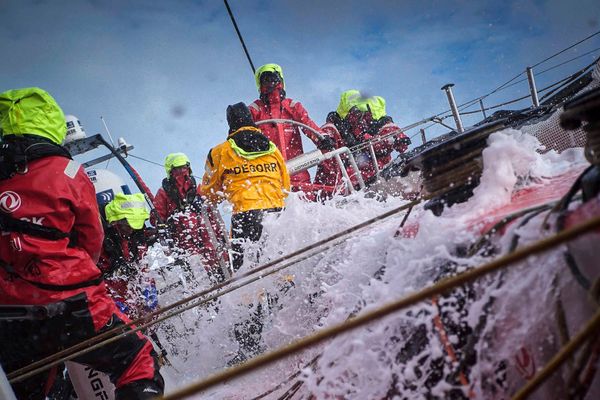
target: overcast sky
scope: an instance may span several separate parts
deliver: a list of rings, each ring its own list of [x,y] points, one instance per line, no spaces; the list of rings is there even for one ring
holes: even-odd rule
[[[133,154],[160,163],[169,152],[184,151],[190,156],[196,175],[202,175],[207,151],[226,138],[225,108],[239,101],[250,103],[257,98],[255,81],[222,1],[117,1],[0,0],[0,91],[37,85],[51,92],[66,113],[78,116],[89,134],[105,132],[99,116],[104,117],[114,137],[123,136],[136,147]],[[600,30],[600,9],[597,0],[466,1],[403,1],[229,0],[255,65],[273,62],[283,66],[288,96],[302,102],[315,122],[321,126],[328,112],[336,108],[341,91],[353,88],[386,98],[388,112],[401,127],[448,108],[441,86],[453,81],[457,100],[463,102],[486,93],[537,62]],[[539,89],[592,62],[600,50],[538,76]],[[536,68],[538,72],[600,47],[600,34]],[[160,167],[135,159],[130,159],[155,192],[165,172]],[[526,81],[485,100],[490,105],[529,93]],[[441,131],[432,129],[427,134],[434,135]],[[478,119],[466,119],[467,125]]]

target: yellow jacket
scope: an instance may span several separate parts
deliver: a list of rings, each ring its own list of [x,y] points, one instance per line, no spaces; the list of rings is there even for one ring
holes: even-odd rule
[[[233,213],[259,209],[284,208],[284,200],[290,188],[290,180],[285,163],[280,152],[257,127],[245,126],[228,135],[228,140],[210,150],[207,158],[202,185],[198,190],[212,202],[219,202],[226,198],[233,206]]]

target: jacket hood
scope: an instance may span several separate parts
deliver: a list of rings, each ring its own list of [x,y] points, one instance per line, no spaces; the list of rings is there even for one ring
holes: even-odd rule
[[[140,193],[125,195],[127,194],[117,193],[114,199],[106,205],[105,212],[107,220],[110,223],[125,219],[133,229],[142,229],[146,220],[149,218],[149,212],[147,209],[144,195]]]
[[[254,120],[253,122],[252,116],[247,106],[242,102],[240,102],[233,105],[228,105],[226,112],[227,121],[230,129],[229,133],[239,130],[240,128],[249,126],[251,127],[255,127]]]
[[[241,157],[251,160],[261,156],[274,153],[276,151],[276,147],[258,128],[251,126],[244,126],[230,134],[228,140],[233,150]]]
[[[51,95],[42,89],[35,87],[29,88],[10,90],[0,94],[0,127],[3,136],[15,135],[19,136],[28,135],[33,135],[42,137],[50,140],[56,144],[61,144],[64,140],[67,131],[65,118],[62,110]]]
[[[358,90],[352,89],[353,90],[348,90],[342,93],[338,107],[336,111],[343,118],[345,118],[353,107],[355,107],[362,112],[370,112],[373,120],[378,120],[386,116],[386,102],[381,96],[363,97]]]

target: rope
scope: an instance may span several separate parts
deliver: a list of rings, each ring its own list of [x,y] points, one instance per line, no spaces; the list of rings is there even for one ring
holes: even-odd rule
[[[266,391],[251,399],[252,400],[257,400],[262,399],[269,395],[278,390],[302,374],[303,370],[309,367],[313,368],[322,355],[323,354],[319,354],[293,374],[280,383],[274,387]],[[296,382],[286,393],[290,391],[298,383]]]
[[[253,75],[255,72],[255,68],[247,48],[244,41],[241,33],[238,27],[235,19],[232,12],[227,0],[224,0],[224,5],[225,3],[226,8],[234,27],[242,46],[249,63],[251,67]]]
[[[224,381],[243,375],[309,347],[382,318],[390,314],[446,292],[458,286],[463,285],[485,275],[512,265],[517,262],[566,242],[600,227],[600,217],[596,217],[585,222],[517,250],[490,262],[482,266],[442,280],[436,284],[398,300],[339,324],[322,330],[268,353],[263,354],[237,366],[215,374],[201,381],[163,397],[164,400],[172,400],[181,399],[206,389]],[[595,323],[594,327],[600,324],[600,311],[594,319]]]
[[[535,375],[533,379],[528,382],[525,386],[521,388],[511,400],[525,400],[568,359],[584,344],[586,340],[594,337],[600,328],[600,308],[592,318],[588,321],[583,329],[556,354],[544,368]]]
[[[600,46],[579,56],[575,57],[563,62],[546,69],[535,74],[537,75],[541,75],[547,72],[578,59],[588,55],[599,50],[600,50]],[[598,60],[596,60],[590,65],[593,65]]]
[[[551,91],[550,91],[540,98],[541,102],[542,101],[553,95],[556,91],[563,89],[567,84],[569,84],[578,79],[588,70],[597,63],[600,59],[596,59],[595,61],[582,69],[573,74],[565,79],[567,82],[562,85]],[[544,88],[541,92],[546,90],[548,88]]]
[[[512,104],[523,100],[531,97],[530,95],[526,95],[515,99],[489,107],[484,109],[485,111],[490,110],[492,110],[503,106]],[[481,110],[476,110],[478,111],[467,112],[460,114],[463,115],[472,114],[481,112]]]
[[[224,287],[271,266],[284,260],[293,257],[309,250],[315,246],[319,246],[321,242],[326,243],[327,239],[306,247],[296,252],[248,272],[238,277],[233,278],[206,291],[201,292],[175,303],[160,310],[138,319],[123,327],[113,329],[70,348],[62,351],[14,372],[8,376],[13,378],[14,382],[24,379],[18,374],[22,374],[28,371],[34,371],[35,367],[45,364],[55,358],[68,354],[72,354],[61,361],[70,359],[80,354],[84,354],[92,349],[78,353],[71,353],[79,348],[83,348],[93,343],[97,343],[104,339],[109,338],[113,335],[124,335],[133,333],[146,327],[162,321],[163,319],[144,324],[138,328],[125,332],[122,331],[126,328],[144,321],[194,300]],[[440,116],[450,111],[449,109],[432,117],[427,118],[403,128],[404,130],[408,130],[425,123],[431,121],[436,117]],[[487,94],[472,101],[478,101],[504,88],[522,74],[521,73]],[[226,0],[224,0],[241,41],[252,68],[254,67],[238,29],[232,14]],[[149,163],[157,165],[162,167],[163,165],[141,157],[130,155],[133,157]],[[367,222],[366,224],[375,222],[380,219],[377,217]],[[102,345],[110,343],[109,339],[99,344]],[[205,301],[194,305],[193,307],[206,303]],[[381,216],[383,219],[388,217],[387,213]],[[46,370],[45,368],[35,372],[37,373]],[[449,116],[444,116],[441,120],[451,117]],[[360,223],[357,229],[363,228]],[[469,103],[468,101],[459,107],[461,107]],[[402,210],[392,210],[394,213]],[[428,126],[429,127],[434,125],[435,123]],[[167,317],[177,315],[173,314]],[[252,283],[248,281],[246,284]]]
[[[566,48],[552,55],[537,63],[532,66],[532,68],[534,68],[551,59],[578,45],[578,44],[582,43],[599,34],[600,34],[600,31],[598,31],[594,33],[585,38]]]
[[[469,101],[458,106],[459,111],[463,109],[467,108],[488,97],[493,94],[505,89],[511,86],[510,84],[516,79],[525,73],[525,70],[509,80],[503,84],[494,89],[490,92],[482,96]],[[600,30],[591,35],[562,50],[547,58],[533,65],[532,68],[534,68],[547,61],[570,49],[583,42],[595,36],[596,35],[600,34]],[[444,114],[452,110],[448,110],[443,113],[437,115]]]
[[[544,74],[545,73],[557,68],[561,66],[588,55],[599,50],[600,50],[600,47],[594,49],[576,57],[570,59],[561,63],[548,68],[539,72],[536,72],[535,75],[537,77]],[[517,84],[524,82],[528,80],[529,79],[525,78],[508,85],[506,88],[511,87]],[[596,60],[591,64],[589,65],[584,68],[585,69],[589,68],[589,66],[594,65],[597,60]],[[564,79],[568,79],[568,76],[567,78]],[[541,92],[542,90],[538,91]]]
[[[432,116],[421,120],[403,127],[398,131],[391,132],[385,136],[377,137],[368,141],[355,146],[349,150],[352,152],[360,151],[369,146],[370,143],[374,143],[405,132],[432,121],[434,122],[423,129],[427,130],[436,124],[441,124],[445,126],[442,121],[453,116],[447,115],[440,118],[443,114],[450,112],[450,109]],[[472,111],[461,111],[472,106],[492,94],[527,80],[526,78],[510,84],[521,73],[489,93],[485,95],[458,106],[461,115],[467,115],[476,114],[508,105],[521,101],[530,97],[530,95],[526,95],[516,99],[485,108]],[[595,64],[598,60],[595,61],[573,74],[539,90],[538,93],[544,92],[566,81],[572,80],[580,75]],[[269,120],[259,121],[257,124],[276,122],[292,123],[310,130],[320,138],[321,134],[309,126],[290,120]],[[593,52],[600,50],[600,47],[542,71],[536,74],[537,76],[570,62],[583,57]],[[160,163],[130,154],[129,156],[158,166],[163,167]],[[552,91],[539,99],[542,100],[556,92]],[[413,139],[421,133],[417,132],[408,138]]]
[[[154,165],[161,166],[159,167],[164,168],[164,165],[160,163],[137,156],[130,154],[129,153],[129,157],[130,157],[144,161]]]
[[[305,260],[333,246],[322,248],[322,246],[333,242],[372,224],[385,219],[420,203],[429,197],[424,197],[389,211],[296,251],[230,279],[211,288],[195,294],[131,322],[124,326],[103,333],[38,361],[20,369],[8,374],[11,383],[15,383],[49,369],[54,366],[84,354],[113,342],[126,335],[131,334],[170,318],[190,309],[207,303],[224,295],[281,270]],[[190,302],[218,291],[236,282],[239,282],[245,278],[249,278],[248,280],[205,298],[195,303]],[[303,256],[267,272],[261,272],[268,268],[298,256]],[[167,315],[151,321],[149,320],[162,314]],[[318,248],[318,252],[314,254],[308,252]],[[166,313],[179,307],[182,307],[170,313]],[[140,324],[136,327],[132,326]]]
[[[599,60],[597,59],[592,63],[573,74],[564,78],[545,87],[539,90],[538,93],[542,93],[554,87],[565,83],[565,84],[541,97],[540,100],[544,100],[553,94],[559,89],[563,87],[568,83],[576,79],[592,66]],[[518,102],[531,97],[530,95],[526,95],[519,98],[482,109],[485,111],[492,110],[500,107]],[[461,111],[461,115],[465,115],[481,113],[482,111],[481,109],[472,111],[462,112]],[[525,81],[526,79],[513,83],[516,84]],[[540,75],[544,72],[541,72],[536,75]],[[552,68],[558,67],[558,65]],[[551,68],[545,71],[553,69]],[[599,48],[595,50],[600,50]]]
[[[471,399],[475,397],[475,393],[471,390],[471,385],[468,378],[461,367],[452,344],[449,338],[441,317],[441,311],[438,300],[438,296],[435,296],[431,301],[433,305],[439,312],[434,316],[433,321],[434,326],[437,331],[440,342],[441,342],[445,352],[450,359],[450,363],[452,367],[458,375],[458,380],[462,386],[463,386],[468,398]]]
[[[524,70],[507,81],[486,94],[461,104],[458,107],[459,111],[468,108],[493,94],[512,86],[511,83],[525,73]],[[587,37],[551,56],[533,65],[532,68],[538,66],[544,62],[568,50],[600,33],[599,31]],[[410,127],[410,129],[423,124],[432,120],[433,118],[438,117],[451,112],[451,108],[433,116],[422,120]],[[585,54],[586,55],[599,49],[595,49]],[[558,67],[557,65],[547,70],[549,70]],[[571,61],[580,57],[577,57],[569,61]],[[426,129],[433,125],[433,124],[425,128]],[[527,79],[525,79],[520,81],[521,82]],[[402,128],[407,130],[407,128]]]

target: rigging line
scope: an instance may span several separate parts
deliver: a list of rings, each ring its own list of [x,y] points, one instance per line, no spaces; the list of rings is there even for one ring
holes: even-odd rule
[[[550,67],[545,70],[539,72],[535,75],[540,75],[544,73],[554,69],[578,59],[588,55],[599,50],[600,50],[600,46],[579,56],[573,58],[569,60],[563,62],[552,67]],[[598,60],[596,59],[591,65],[595,64]],[[586,67],[587,68],[590,66]]]
[[[592,66],[599,60],[597,60],[571,75],[564,78],[543,88],[538,90],[538,94],[544,92],[556,86],[558,86],[566,82],[576,79],[583,73]],[[492,106],[484,108],[485,111],[491,110],[502,106],[512,104],[530,97],[530,95],[526,95],[519,98],[511,100]],[[461,115],[465,115],[476,114],[481,112],[481,110],[475,110],[473,111],[461,112]],[[555,89],[542,97],[541,100],[543,100],[553,94],[557,89]]]
[[[237,24],[230,7],[227,0],[224,0],[224,3],[227,9],[227,11],[229,15],[234,27],[242,46],[244,51],[252,70],[253,74],[255,73],[255,68],[250,55],[247,48]]]
[[[525,73],[525,71],[523,71],[505,83],[501,85],[487,94],[458,106],[459,109],[463,108],[467,108],[469,107],[481,99],[482,100],[490,95],[502,90],[506,88],[511,83],[521,75]],[[533,68],[547,61],[585,41],[600,33],[600,30],[568,47],[541,61],[533,65],[531,68]]]
[[[599,50],[600,50],[600,47],[597,48],[581,55],[568,60],[542,71],[535,73],[536,77],[541,75],[549,71],[583,57]],[[515,82],[505,88],[511,87],[522,82],[527,81],[527,78],[525,78]],[[596,59],[595,61],[582,69],[583,70],[584,70],[595,64],[598,60]],[[568,76],[567,78],[564,79],[568,79]]]
[[[418,122],[399,129],[403,132],[424,124],[428,122],[433,121],[433,122],[422,129],[426,130],[446,119],[452,117],[452,115],[447,115],[440,118],[436,119],[440,114],[424,119]],[[575,79],[592,66],[598,61],[598,59],[580,70],[562,79],[539,90],[538,93],[544,92],[567,81]],[[367,147],[371,143],[379,141],[389,137],[397,135],[397,132],[393,132],[381,137],[377,137],[368,141],[369,142],[362,143],[350,149],[352,152],[361,150]],[[483,109],[486,111],[519,102],[530,97],[530,94],[489,107]],[[468,115],[480,113],[483,111],[479,109],[477,110],[460,112],[461,115]],[[542,100],[553,94],[556,90],[550,92],[541,98]],[[417,132],[409,137],[411,140],[421,133]],[[476,103],[474,103],[462,109],[467,108],[475,104]]]
[[[575,79],[592,66],[596,64],[600,59],[596,59],[595,61],[574,73],[562,79],[539,90],[538,93],[544,92],[567,81]],[[441,113],[405,127],[400,128],[401,132],[406,132],[408,130],[424,124],[430,121],[434,121],[422,129],[426,130],[446,119],[451,117],[453,115],[447,115],[440,118],[436,122],[436,117],[444,113]],[[388,137],[395,136],[398,132],[393,132],[385,136],[376,138],[364,143],[362,143],[350,149],[352,151],[358,151],[368,147],[369,143],[375,142],[384,139]],[[485,108],[484,111],[490,110],[521,101],[530,97],[530,95],[526,95],[524,96]],[[480,113],[483,110],[479,109],[477,110],[460,112],[461,115],[468,115]],[[556,90],[550,92],[541,98],[542,100],[553,94]],[[421,133],[417,132],[409,137],[411,140]],[[474,103],[464,108],[468,108],[476,103]],[[522,80],[512,84],[511,86],[524,80]]]
[[[517,82],[513,83],[514,80],[525,73],[525,71],[523,71],[490,92],[486,94],[461,104],[457,106],[460,112],[461,111],[468,108],[474,105],[478,102],[488,97],[493,94],[503,90],[517,83],[525,81],[527,79],[523,79]],[[408,130],[427,122],[431,120],[436,117],[439,117],[452,111],[449,109],[442,112],[437,113],[431,117],[424,119],[414,124],[412,124],[408,127],[400,128],[404,131]],[[425,128],[426,129],[434,125],[435,123],[430,125]],[[590,66],[595,64],[597,61],[596,59]],[[598,50],[598,49],[590,51],[592,52]],[[545,71],[541,71],[538,75],[543,72]],[[450,117],[450,115],[443,118]],[[589,52],[584,55],[590,54]]]
[[[518,98],[505,102],[492,106],[486,108],[483,110],[490,110],[498,108],[503,106],[512,104],[527,99],[531,97],[529,94]],[[472,114],[481,113],[481,110],[474,110],[476,111],[472,111],[461,113],[461,115],[467,115]]]
[[[599,57],[595,61],[584,68],[569,76],[564,80],[566,81],[564,84],[560,85],[547,93],[540,98],[540,101],[543,101],[554,95],[558,90],[562,90],[564,87],[581,78],[585,73],[589,74],[589,69],[595,65],[600,59]],[[539,91],[541,92],[545,91],[554,85],[551,85]]]
[[[247,280],[231,286],[210,296],[200,299],[195,302],[188,301],[189,304],[182,307],[169,313],[164,309],[155,314],[166,314],[155,319],[133,327],[134,322],[127,325],[134,329],[122,332],[107,339],[90,346],[88,342],[92,342],[91,340],[85,341],[87,347],[51,362],[45,363],[43,359],[35,363],[35,365],[42,363],[41,367],[31,370],[33,364],[22,369],[31,369],[21,374],[17,375],[21,370],[13,372],[7,376],[10,383],[15,383],[26,379],[60,364],[95,350],[119,340],[121,337],[136,333],[180,314],[191,309],[211,302],[227,294],[264,278],[316,255],[338,244],[338,242],[325,247],[321,248],[317,251],[304,256],[301,258],[282,265],[259,275],[254,276]],[[210,289],[199,294],[214,292],[215,290]],[[70,348],[72,349],[85,343],[83,342],[78,345]],[[139,319],[149,319],[150,315]],[[56,356],[59,352],[49,358]],[[244,277],[240,276],[240,280]]]
[[[163,164],[158,163],[151,160],[146,159],[138,156],[132,155],[134,154],[129,154],[129,158],[130,157],[144,161],[151,164],[159,166],[162,168],[164,168]]]
[[[475,104],[480,100],[482,100],[499,91],[504,89],[506,86],[525,73],[525,71],[523,71],[506,82],[494,89],[490,92],[486,94],[461,104],[456,107],[460,110],[459,111],[470,107]],[[444,114],[451,112],[451,108],[447,110],[439,113],[433,116],[434,117],[442,116]]]
[[[246,374],[250,372],[325,341],[341,334],[368,324],[403,309],[449,291],[456,287],[476,280],[481,277],[508,267],[515,266],[517,262],[525,260],[533,254],[538,254],[562,244],[600,227],[600,217],[596,217],[585,222],[521,248],[512,253],[507,254],[478,267],[451,277],[446,278],[433,285],[375,309],[361,314],[354,318],[333,326],[326,328],[297,340],[292,343],[251,359],[239,365],[214,374],[205,379],[163,397],[162,400],[178,400],[197,393],[221,383]],[[600,311],[593,320],[599,322]]]
[[[125,325],[117,327],[58,352],[26,366],[7,375],[11,382],[17,382],[39,373],[63,362],[115,341],[121,336],[132,334],[142,329],[176,315],[190,308],[196,307],[229,292],[263,277],[293,265],[315,255],[319,254],[320,250],[313,254],[309,252],[326,244],[335,241],[363,228],[385,219],[435,196],[443,194],[443,190],[405,204],[312,244],[232,278],[228,280],[141,317]],[[202,297],[218,291],[234,283],[242,281],[246,277],[254,280],[241,283],[238,287],[228,288],[217,294],[186,307],[182,310],[176,310],[171,314],[149,322],[150,319],[179,307],[183,307],[187,304]],[[267,269],[298,256],[304,256],[265,273],[259,273]]]
[[[100,118],[109,137],[112,147],[115,147],[115,144],[111,134],[103,117],[104,116],[100,116]],[[107,161],[105,168],[106,169],[107,169],[111,160],[111,158],[110,157]]]
[[[480,100],[482,100],[499,91],[503,90],[506,86],[525,73],[525,71],[523,71],[504,83],[485,95],[481,96],[458,106],[459,110],[467,108],[475,104]]]
[[[594,33],[585,38],[570,46],[556,53],[537,63],[530,68],[534,68],[547,61],[557,56],[574,47],[583,42],[588,40],[593,37],[599,34],[600,34],[600,30]]]

